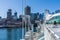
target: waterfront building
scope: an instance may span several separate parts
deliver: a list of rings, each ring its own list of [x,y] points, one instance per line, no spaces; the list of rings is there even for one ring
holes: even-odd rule
[[[21,23],[22,21],[22,15],[19,15],[19,19]]]
[[[57,23],[60,23],[60,13],[56,13],[56,14],[50,16],[48,20],[47,19],[47,23],[54,23],[55,20]]]
[[[2,18],[0,15],[0,22]]]
[[[1,19],[2,19],[1,15],[0,18]]]
[[[25,15],[30,15],[31,11],[31,7],[27,6],[25,8]]]
[[[40,15],[37,11],[37,13],[31,13],[31,7],[27,6],[25,8],[25,15],[30,15],[30,19],[31,23],[34,23],[35,20],[40,20]]]
[[[18,19],[17,15],[17,12],[15,12],[13,16],[13,20],[17,20]]]
[[[45,24],[44,27],[44,32],[45,40],[60,40],[60,35],[59,37],[60,33],[60,29],[59,31],[60,27],[60,24],[59,26],[60,22],[60,13],[56,13],[54,14],[49,17],[47,15],[46,18],[46,23],[49,23],[47,24]],[[55,25],[54,26],[55,23],[54,22],[58,23]],[[47,17],[49,18],[48,20]]]
[[[45,9],[44,12],[44,19],[43,17],[45,24],[46,22],[46,20],[50,18],[48,17],[52,16],[48,13],[50,13],[49,10]]]
[[[40,15],[38,11],[37,13],[37,19],[35,20],[40,20]]]
[[[7,14],[7,19],[10,20],[12,19],[12,10],[10,9],[8,9]]]
[[[40,20],[40,14],[38,13],[31,13],[30,16],[31,23],[34,23],[35,20]]]
[[[54,12],[56,13],[60,13],[60,9],[59,9]]]
[[[41,13],[40,16],[40,22],[43,23],[44,21],[44,13]]]
[[[30,15],[30,19],[31,23],[34,23],[34,20],[35,16],[32,12]]]

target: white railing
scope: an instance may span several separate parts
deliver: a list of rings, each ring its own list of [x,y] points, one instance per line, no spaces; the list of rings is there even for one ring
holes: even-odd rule
[[[45,31],[44,29],[45,37],[46,39],[53,40],[60,40],[60,38],[55,32],[54,34],[54,30],[53,32],[49,27],[46,26],[44,27]]]

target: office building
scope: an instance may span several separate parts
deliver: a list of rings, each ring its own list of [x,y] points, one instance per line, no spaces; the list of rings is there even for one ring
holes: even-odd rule
[[[10,20],[12,19],[12,10],[10,9],[8,9],[7,14],[7,19]]]
[[[31,9],[28,5],[26,8],[25,6],[25,15],[30,15],[31,11]]]

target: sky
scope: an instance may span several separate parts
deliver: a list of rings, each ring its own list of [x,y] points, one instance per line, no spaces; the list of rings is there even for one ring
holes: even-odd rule
[[[38,13],[43,13],[45,9],[47,9],[51,11],[52,12],[53,12],[58,9],[60,9],[60,0],[0,0],[0,16],[4,18],[6,18],[7,13],[8,9],[12,9],[12,16],[16,10],[18,14],[19,15],[24,14],[24,9],[27,5],[31,7],[31,12],[33,13],[40,12]],[[23,4],[22,5],[22,3],[23,3]],[[22,12],[22,10],[23,10],[23,11]]]

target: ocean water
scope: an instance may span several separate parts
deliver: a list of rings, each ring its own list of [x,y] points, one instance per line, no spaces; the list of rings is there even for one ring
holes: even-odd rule
[[[18,40],[22,39],[22,35],[25,36],[23,35],[24,33],[24,28],[2,28],[4,29],[0,29],[0,40]],[[23,34],[22,32],[23,31]]]

